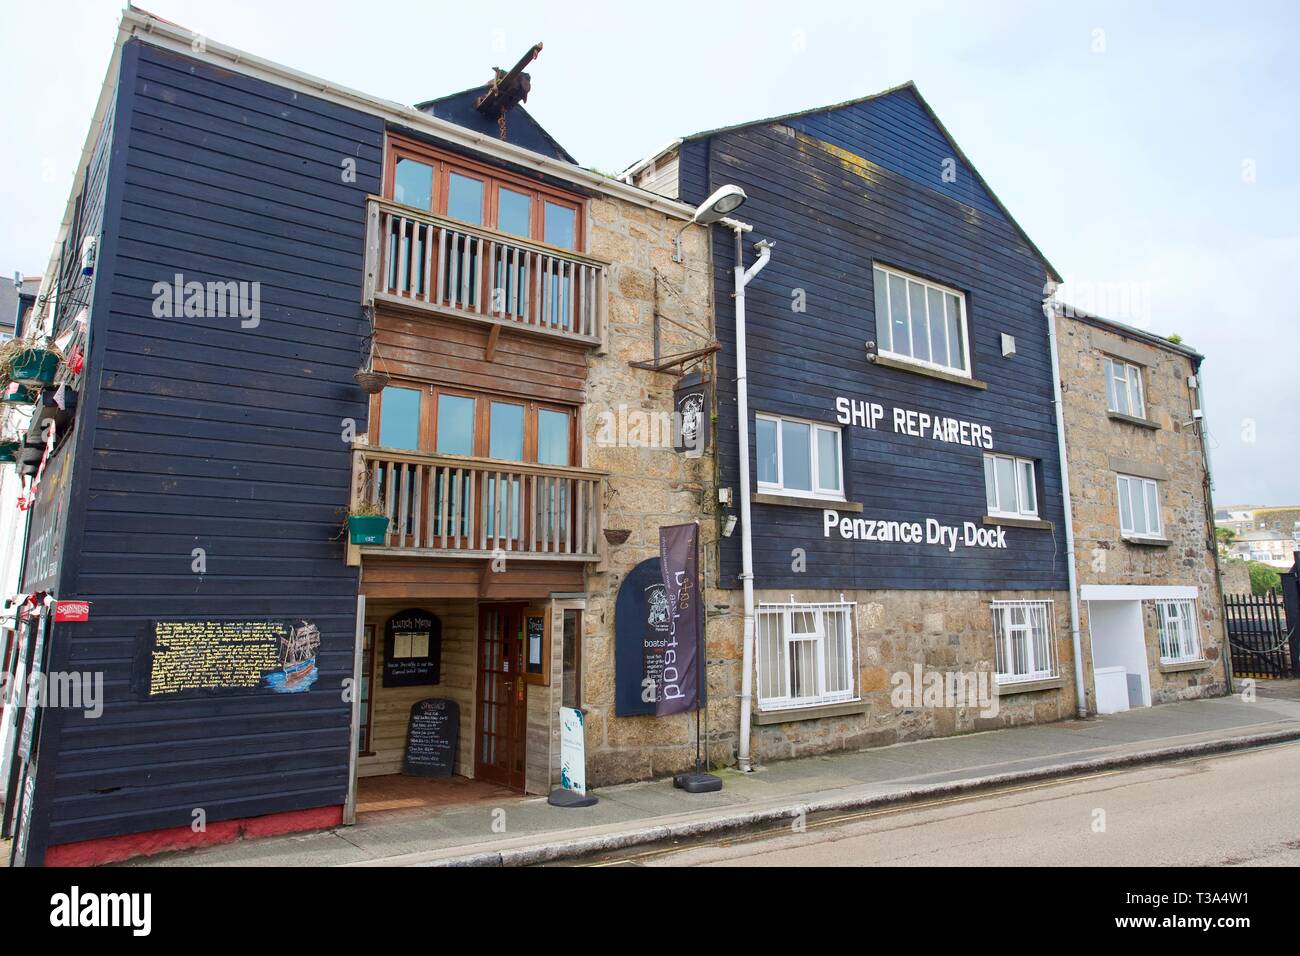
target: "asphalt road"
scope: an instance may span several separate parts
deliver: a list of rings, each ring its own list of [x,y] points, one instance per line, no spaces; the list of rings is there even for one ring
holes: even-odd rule
[[[866,811],[807,821],[801,833],[787,826],[759,833],[740,834],[682,847],[657,847],[589,861],[584,865],[699,866],[933,866],[937,865],[1210,866],[1300,866],[1300,742],[1250,751],[1020,787],[985,795],[952,798],[912,808]]]

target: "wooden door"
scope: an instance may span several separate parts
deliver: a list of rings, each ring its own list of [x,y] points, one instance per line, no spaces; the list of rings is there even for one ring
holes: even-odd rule
[[[478,696],[476,714],[475,771],[476,777],[523,791],[525,781],[526,685],[523,680],[524,652],[524,605],[483,604],[479,610]]]

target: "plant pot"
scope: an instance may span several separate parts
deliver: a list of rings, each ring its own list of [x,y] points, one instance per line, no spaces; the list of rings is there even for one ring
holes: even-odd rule
[[[9,390],[0,396],[0,402],[11,404],[32,404],[35,400],[35,394],[33,390],[27,386],[14,383]]]
[[[25,351],[12,360],[10,368],[10,379],[17,382],[45,385],[52,383],[60,363],[60,357],[53,351],[38,348]]]
[[[364,516],[350,515],[347,520],[351,545],[381,545],[385,543],[386,536],[389,520],[388,516]]]
[[[16,462],[17,452],[21,446],[21,442],[15,441],[7,441],[5,442],[0,442],[0,463],[11,463]]]
[[[376,394],[382,391],[388,384],[390,377],[387,373],[361,369],[355,373],[355,380],[362,390],[369,394]]]
[[[612,545],[620,545],[626,542],[630,536],[630,529],[605,529],[603,533],[607,541]]]

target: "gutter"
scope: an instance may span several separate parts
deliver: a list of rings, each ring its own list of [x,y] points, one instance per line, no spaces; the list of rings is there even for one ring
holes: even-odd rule
[[[185,56],[262,79],[417,130],[424,131],[447,142],[479,152],[494,159],[541,172],[573,184],[659,212],[688,222],[696,212],[693,207],[568,163],[556,160],[431,116],[415,108],[353,90],[202,37],[202,50],[194,50],[194,40],[201,35],[137,10],[130,8],[124,10],[118,44],[124,33]]]
[[[1043,313],[1047,319],[1054,403],[1064,511],[1065,539],[1070,608],[1071,639],[1074,662],[1074,674],[1077,716],[1085,719],[1088,715],[1081,643],[1079,601],[1071,495],[1056,325],[1057,321],[1052,297],[1057,286],[1049,280],[1046,287],[1047,294],[1043,302]]]

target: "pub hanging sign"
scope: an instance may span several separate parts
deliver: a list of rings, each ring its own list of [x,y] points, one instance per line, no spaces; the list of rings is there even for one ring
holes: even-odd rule
[[[411,608],[390,616],[385,626],[382,686],[387,687],[415,686],[440,683],[441,637],[441,621],[437,616],[423,609]]]

